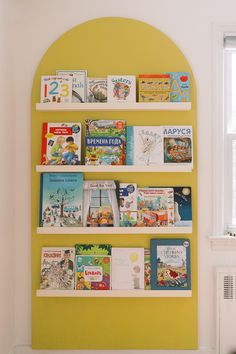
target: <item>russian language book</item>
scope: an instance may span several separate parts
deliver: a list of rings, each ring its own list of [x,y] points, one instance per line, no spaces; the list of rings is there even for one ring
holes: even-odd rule
[[[71,103],[72,101],[72,77],[63,75],[64,76],[42,76],[41,79],[41,103]]]
[[[128,103],[135,103],[136,101],[136,77],[132,75],[125,75],[127,76],[119,75],[108,75],[107,79],[108,91],[107,97],[108,103],[121,103],[119,102]]]
[[[87,70],[58,70],[57,69],[56,74],[60,76],[67,75],[72,77],[72,103],[82,103],[86,102],[86,86],[87,74]]]

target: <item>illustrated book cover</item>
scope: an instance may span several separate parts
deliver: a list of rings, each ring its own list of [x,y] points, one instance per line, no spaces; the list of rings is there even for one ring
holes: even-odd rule
[[[187,290],[191,289],[191,285],[190,262],[190,240],[186,239],[152,239],[151,242],[151,286],[152,290]]]
[[[83,185],[84,201],[84,207],[83,225],[86,227],[107,227],[120,226],[119,203],[118,205],[119,195],[119,185],[118,181],[110,180],[91,180],[93,181],[86,180]]]
[[[107,101],[107,79],[105,78],[87,78],[87,102],[92,103],[106,103]]]
[[[111,257],[108,255],[104,256],[98,255],[76,255],[76,290],[109,290],[111,287]]]
[[[152,74],[150,75],[144,74],[140,75],[139,76],[139,102],[169,102],[170,100],[170,75],[166,74]]]
[[[42,128],[42,145],[41,160],[41,164],[46,165],[81,165],[81,123],[48,123],[44,122]]]
[[[136,77],[132,75],[122,76],[124,75],[108,75],[107,80],[108,91],[107,95],[107,99],[109,103],[118,103],[122,102],[127,103],[125,102],[135,103],[136,101]]]
[[[64,76],[42,76],[41,79],[41,103],[71,103],[72,101],[72,77],[63,75]]]
[[[144,227],[169,227],[174,226],[174,192],[173,188],[162,188],[154,187],[152,188],[138,188],[138,201],[137,199],[138,207],[138,215],[137,226]]]
[[[87,74],[87,70],[57,70],[56,73],[58,76],[62,76],[67,75],[72,77],[72,103],[82,103],[86,102],[86,84]]]
[[[75,251],[76,255],[111,255],[111,251],[112,245],[110,244],[76,244],[75,247]]]
[[[86,120],[86,126],[85,149],[85,165],[124,165],[126,157],[126,122],[123,120]]]
[[[75,266],[75,251],[74,247],[43,247],[41,251],[41,262],[40,285],[40,289],[57,290],[74,290]]]
[[[78,227],[82,226],[82,214],[83,192],[83,173],[41,173],[40,194],[40,227]]]
[[[112,289],[117,290],[122,290],[124,289],[129,290],[136,289],[134,290],[144,289],[144,248],[125,248],[113,247],[112,250],[112,268],[111,266],[112,272]]]
[[[136,226],[137,222],[137,184],[135,183],[120,183],[119,188],[120,197],[119,195],[120,215],[120,226],[125,227],[129,227]]]
[[[151,264],[150,249],[146,249],[145,247],[144,252],[144,286],[145,290],[151,290]]]
[[[188,72],[169,72],[171,82],[170,85],[170,101],[173,102],[189,102],[190,100],[190,73]]]

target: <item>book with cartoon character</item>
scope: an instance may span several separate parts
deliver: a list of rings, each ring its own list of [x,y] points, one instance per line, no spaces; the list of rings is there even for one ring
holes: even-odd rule
[[[42,139],[41,160],[41,164],[46,165],[81,165],[81,123],[75,122],[71,123],[48,123],[44,122],[42,128]]]
[[[108,91],[107,97],[108,103],[122,103],[120,102],[127,103],[135,103],[136,101],[136,77],[132,75],[108,75],[107,79]]]
[[[72,101],[72,77],[63,75],[62,76],[58,76],[54,75],[56,76],[42,76],[41,79],[41,103],[71,103]]]
[[[120,226],[127,227],[136,226],[137,220],[137,184],[135,183],[120,183],[119,188],[120,198],[119,196],[120,214]]]
[[[191,289],[190,258],[190,239],[151,239],[151,290],[187,290]]]
[[[86,86],[87,70],[56,70],[56,74],[59,76],[65,76],[63,75],[71,76],[72,78],[72,103],[82,103],[86,102]]]
[[[40,285],[40,289],[55,290],[74,290],[75,265],[75,247],[43,247],[41,251],[41,262]]]

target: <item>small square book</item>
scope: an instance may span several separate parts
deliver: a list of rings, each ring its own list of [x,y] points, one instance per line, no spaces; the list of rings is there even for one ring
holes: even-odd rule
[[[41,103],[71,103],[72,101],[72,77],[64,75],[60,76],[42,76],[41,79]]]
[[[127,103],[125,102],[135,103],[136,101],[136,77],[132,75],[127,76],[119,75],[108,75],[107,79],[108,83],[107,82],[108,88],[108,103],[118,103],[122,102]]]

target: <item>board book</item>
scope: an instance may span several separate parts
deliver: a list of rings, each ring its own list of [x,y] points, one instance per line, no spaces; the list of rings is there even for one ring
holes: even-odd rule
[[[81,165],[81,124],[76,122],[72,123],[48,123],[44,122],[42,128],[42,141],[41,160],[41,164],[46,165]]]
[[[83,173],[41,173],[40,194],[40,227],[78,227],[82,226],[82,214],[83,192]]]
[[[58,76],[62,76],[67,75],[72,77],[72,103],[82,103],[86,102],[86,84],[87,74],[87,70],[57,70],[56,73]]]
[[[107,79],[105,78],[96,78],[92,77],[94,78],[87,78],[87,102],[94,103],[106,103],[107,101]]]
[[[61,76],[42,76],[41,79],[41,103],[71,103],[72,101],[72,77],[68,77],[68,76],[63,75]]]
[[[111,244],[76,244],[75,247],[75,251],[76,255],[111,255],[111,248],[112,248]]]
[[[169,72],[171,82],[170,83],[170,91],[171,89],[170,96],[170,101],[173,102],[189,102],[190,100],[190,73],[188,72]]]
[[[57,290],[74,290],[75,265],[75,247],[43,247],[41,250],[41,262],[40,285],[40,289]]]
[[[135,103],[136,101],[136,77],[132,75],[122,76],[124,75],[108,75],[107,80],[108,90],[107,99],[109,103],[122,103],[120,102],[127,103],[125,102]]]
[[[191,285],[190,262],[190,240],[186,239],[152,239],[151,242],[151,286],[152,290],[187,290],[191,289]]]

